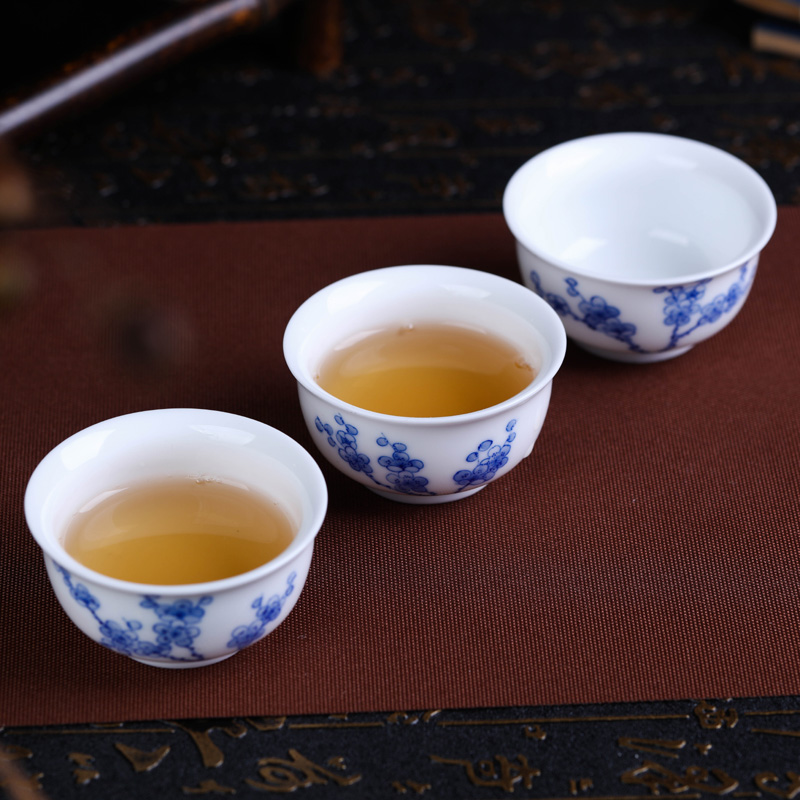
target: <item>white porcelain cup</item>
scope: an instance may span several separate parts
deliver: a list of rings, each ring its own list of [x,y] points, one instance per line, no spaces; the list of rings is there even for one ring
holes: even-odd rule
[[[48,575],[57,598],[69,618],[93,640],[118,653],[147,664],[175,668],[203,666],[225,659],[273,631],[294,607],[307,579],[315,539],[327,510],[327,489],[319,466],[301,446],[281,432],[256,420],[218,411],[195,409],[162,409],[134,413],[103,421],[71,436],[48,453],[32,473],[25,495],[25,514],[31,532],[43,552]],[[78,510],[108,491],[138,483],[178,477],[192,477],[242,484],[277,501],[297,529],[290,546],[271,561],[247,572],[212,582],[180,585],[139,584],[108,577],[84,566],[65,551],[62,539],[69,521]]]
[[[545,150],[521,166],[508,182],[503,199],[504,217],[515,239],[523,283],[548,301],[562,319],[569,337],[585,349],[612,360],[636,362],[659,361],[677,356],[723,329],[740,311],[750,291],[761,252],[774,232],[777,216],[776,202],[764,180],[747,164],[725,151],[691,139],[652,133],[612,133],[576,139]]]
[[[436,265],[405,265],[354,274],[319,291],[300,306],[290,320],[284,335],[284,356],[297,381],[301,409],[310,434],[322,454],[344,474],[386,498],[408,503],[438,503],[466,498],[507,473],[531,452],[545,419],[550,401],[552,382],[565,356],[566,335],[557,314],[543,301],[520,284],[483,271]],[[335,345],[361,333],[397,323],[408,325],[440,322],[459,323],[483,329],[517,346],[536,372],[535,380],[516,395],[499,404],[470,413],[440,417],[393,416],[359,408],[326,392],[314,378]]]

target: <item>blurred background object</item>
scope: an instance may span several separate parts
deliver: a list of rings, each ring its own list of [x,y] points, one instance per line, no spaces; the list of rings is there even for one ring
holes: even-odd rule
[[[111,37],[101,48],[64,64],[59,71],[34,89],[11,96],[0,113],[0,137],[15,138],[42,127],[61,115],[78,110],[92,102],[97,102],[119,88],[128,86],[148,74],[163,68],[212,42],[240,32],[256,30],[274,19],[290,0],[212,0],[198,3],[173,3],[173,12]]]
[[[28,295],[33,286],[33,272],[26,254],[18,249],[7,236],[7,230],[19,225],[27,223],[32,219],[34,211],[33,189],[28,175],[13,154],[12,148],[0,142],[0,313],[12,309]]]
[[[0,219],[4,225],[23,222],[31,217],[33,210],[33,198],[30,184],[27,174],[12,155],[11,148],[0,143]]]
[[[34,180],[38,214],[28,225],[109,225],[460,212],[498,212],[506,180],[525,159],[562,140],[612,130],[659,131],[703,140],[742,157],[764,176],[781,204],[797,202],[800,149],[796,96],[800,87],[800,65],[794,59],[753,52],[749,33],[760,14],[732,0],[297,0],[259,30],[219,39],[68,118],[62,118],[19,143],[18,156]],[[157,18],[176,3],[144,0],[133,8],[85,0],[79,18],[71,5],[45,0],[43,7],[13,3],[2,31],[2,59],[0,96],[8,98],[125,31]]]
[[[778,54],[797,58],[800,54],[800,4],[797,0],[736,0],[741,4],[763,15],[754,21],[751,30],[751,45],[755,51]]]

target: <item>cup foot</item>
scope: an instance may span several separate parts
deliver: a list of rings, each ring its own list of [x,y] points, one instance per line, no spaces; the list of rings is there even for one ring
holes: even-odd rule
[[[131,656],[132,660],[150,666],[169,669],[182,669],[202,667],[218,663],[229,658],[239,651],[237,651],[215,658],[193,661],[181,662],[154,660],[139,658]]]
[[[580,343],[576,343],[584,350],[605,359],[619,362],[630,363],[653,363],[672,359],[681,355],[692,349],[693,345],[689,345],[682,347],[678,347],[663,351],[647,353],[643,353],[630,351],[622,351],[600,348],[587,345]]]
[[[371,487],[366,487],[371,491],[376,494],[387,499],[397,502],[409,504],[438,504],[451,502],[470,497],[482,489],[487,485],[483,484],[474,488],[451,494],[441,495],[415,495],[389,491]]]

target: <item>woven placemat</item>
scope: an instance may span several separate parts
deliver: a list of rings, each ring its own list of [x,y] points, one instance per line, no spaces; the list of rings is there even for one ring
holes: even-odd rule
[[[21,512],[26,480],[40,458],[61,439],[103,418],[146,408],[182,406],[214,408],[255,417],[287,432],[315,452],[301,419],[294,384],[281,356],[282,330],[296,306],[321,286],[353,272],[401,263],[442,263],[483,269],[519,280],[511,238],[498,214],[25,232],[14,235],[18,269],[0,316],[2,512],[0,516],[0,724],[26,725],[69,722],[607,702],[800,693],[797,578],[800,477],[800,318],[793,305],[800,292],[800,209],[783,208],[746,306],[727,329],[679,359],[652,365],[621,365],[597,359],[572,345],[554,386],[550,412],[533,454],[509,475],[468,500],[436,507],[413,507],[382,500],[323,464],[332,499],[306,587],[289,619],[271,636],[227,661],[204,669],[171,671],[142,666],[91,642],[67,620],[55,600]]]

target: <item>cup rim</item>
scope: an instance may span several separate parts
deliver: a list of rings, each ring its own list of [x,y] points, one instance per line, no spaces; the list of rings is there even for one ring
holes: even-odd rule
[[[504,413],[521,405],[549,385],[560,368],[566,355],[567,339],[563,323],[558,315],[547,302],[523,285],[497,274],[470,268],[433,264],[412,264],[385,267],[367,270],[347,276],[327,285],[310,296],[295,310],[286,327],[283,341],[284,355],[288,368],[299,384],[316,397],[351,414],[386,423],[431,427],[451,426],[484,419],[499,413]],[[383,276],[402,276],[412,280],[413,272],[424,271],[432,275],[434,271],[454,277],[487,283],[507,292],[513,292],[533,309],[538,318],[548,320],[544,327],[529,319],[530,324],[546,342],[551,351],[551,358],[547,369],[542,371],[521,391],[502,402],[476,411],[454,415],[427,417],[393,415],[369,410],[340,399],[326,391],[308,375],[307,371],[299,361],[297,347],[304,340],[294,341],[299,335],[300,319],[324,298],[347,284],[373,279]]]
[[[716,146],[692,138],[653,132],[623,131],[590,135],[564,141],[543,150],[519,166],[508,181],[503,193],[502,208],[505,222],[518,244],[547,263],[567,272],[600,282],[622,286],[652,287],[680,285],[717,277],[746,264],[763,250],[773,235],[777,222],[777,204],[769,186],[758,172],[738,157]],[[557,151],[580,146],[591,141],[621,141],[627,139],[658,140],[672,146],[690,147],[697,152],[726,164],[745,178],[752,188],[752,194],[764,215],[765,225],[753,244],[734,259],[711,269],[693,272],[678,276],[668,276],[663,279],[626,277],[601,274],[566,261],[538,247],[518,220],[514,198],[523,194],[523,186],[530,171],[543,160],[551,157]]]
[[[29,531],[43,553],[72,574],[105,588],[131,594],[177,597],[212,594],[233,589],[259,580],[282,569],[315,541],[327,513],[328,491],[324,476],[316,461],[299,443],[278,429],[254,419],[224,411],[186,407],[143,410],[120,415],[103,420],[77,431],[53,447],[39,462],[31,474],[27,483],[23,502],[25,517]],[[307,473],[301,481],[308,494],[314,514],[304,523],[288,547],[274,558],[255,568],[229,577],[210,581],[181,584],[160,584],[142,583],[115,578],[87,567],[68,553],[56,540],[41,529],[40,508],[35,498],[48,467],[58,460],[64,448],[86,434],[113,425],[130,425],[146,417],[173,417],[186,420],[186,414],[197,415],[196,419],[212,420],[255,430],[270,437],[272,441],[280,441],[292,450],[294,457],[305,465]]]

